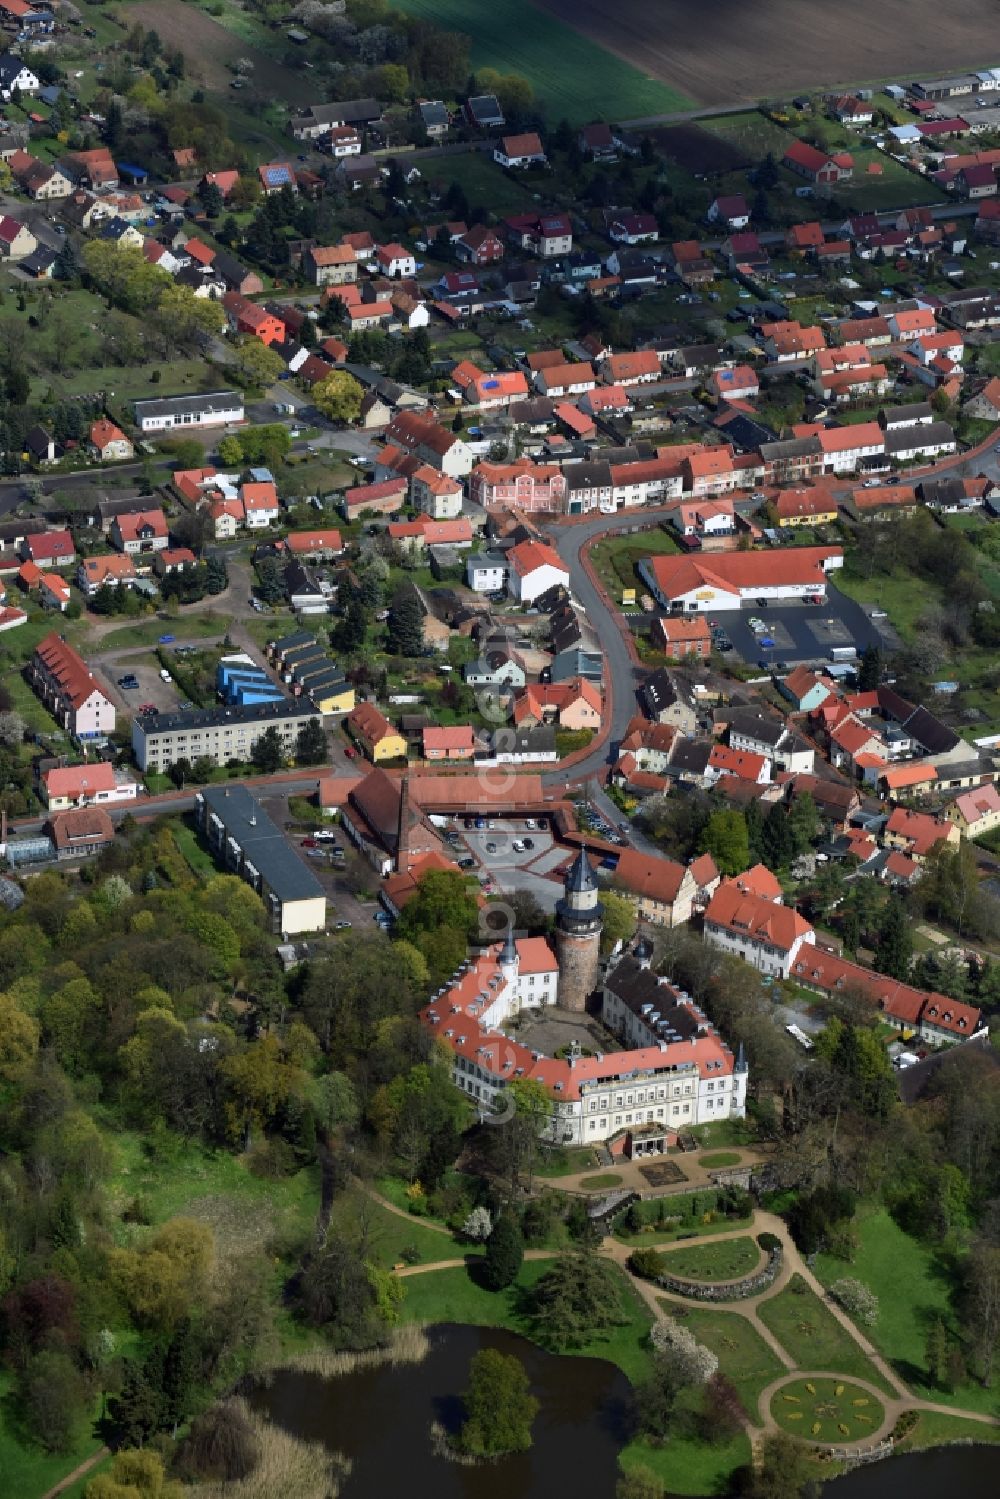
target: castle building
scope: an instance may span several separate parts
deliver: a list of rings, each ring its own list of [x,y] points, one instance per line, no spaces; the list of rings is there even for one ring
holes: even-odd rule
[[[602,996],[604,1023],[622,1042],[622,1050],[551,1058],[506,1035],[500,1028],[521,1010],[554,1004],[563,987],[557,956],[544,938],[515,940],[509,932],[506,940],[465,963],[422,1011],[422,1022],[452,1053],[454,1081],[486,1116],[503,1107],[505,1089],[518,1078],[541,1081],[552,1097],[552,1118],[546,1134],[555,1142],[579,1145],[608,1140],[613,1152],[635,1155],[657,1154],[676,1141],[679,1129],[745,1113],[748,1070],[743,1050],[735,1057],[704,1014],[685,993],[652,972],[645,956],[626,956],[605,979]],[[596,965],[576,990],[586,998],[591,972],[596,980]],[[582,880],[575,864],[568,883]]]
[[[585,850],[582,846],[565,880],[564,895],[556,905],[556,952],[559,966],[558,1003],[563,1008],[579,1012],[585,1012],[588,998],[598,985],[601,937],[603,926],[603,908],[599,900],[598,889]]]

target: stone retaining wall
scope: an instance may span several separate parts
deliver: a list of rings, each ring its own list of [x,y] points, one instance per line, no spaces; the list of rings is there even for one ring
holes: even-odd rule
[[[724,1302],[747,1299],[769,1288],[773,1283],[782,1266],[783,1252],[780,1246],[769,1252],[768,1262],[763,1268],[740,1280],[727,1282],[694,1282],[664,1274],[658,1278],[656,1284],[663,1289],[690,1299],[706,1302]]]

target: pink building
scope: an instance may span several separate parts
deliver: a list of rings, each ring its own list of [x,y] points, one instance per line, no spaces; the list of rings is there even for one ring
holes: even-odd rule
[[[553,465],[537,465],[525,458],[509,464],[479,463],[470,475],[470,496],[473,502],[487,509],[511,509],[565,513],[568,483],[559,468]]]

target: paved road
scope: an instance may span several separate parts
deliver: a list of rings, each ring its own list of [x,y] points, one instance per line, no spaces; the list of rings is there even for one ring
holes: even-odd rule
[[[638,675],[620,629],[616,614],[606,603],[584,568],[581,553],[586,544],[607,531],[632,527],[637,531],[649,529],[671,514],[675,506],[642,509],[613,516],[601,514],[581,523],[554,525],[549,530],[556,549],[569,570],[571,593],[584,609],[601,643],[605,656],[605,685],[611,724],[610,734],[598,749],[571,768],[573,780],[602,776],[609,762],[617,758],[617,747],[631,718],[638,712],[637,697]],[[543,773],[543,783],[548,787],[565,787],[567,777],[564,771]]]

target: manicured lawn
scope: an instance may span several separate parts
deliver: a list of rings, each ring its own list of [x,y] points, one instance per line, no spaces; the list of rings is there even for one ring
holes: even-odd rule
[[[629,1443],[619,1455],[620,1465],[627,1471],[636,1467],[645,1467],[654,1472],[668,1494],[706,1496],[732,1493],[732,1474],[749,1464],[751,1455],[749,1440],[743,1431],[727,1442],[715,1444],[673,1434],[664,1445],[658,1447],[646,1440],[636,1440]]]
[[[597,1192],[618,1186],[622,1179],[619,1173],[610,1172],[586,1177],[581,1179],[580,1184],[581,1188],[587,1191],[593,1191]]]
[[[594,1150],[583,1147],[565,1148],[546,1149],[535,1166],[535,1176],[549,1178],[573,1174],[599,1166],[599,1160]]]
[[[759,1419],[758,1400],[759,1392],[785,1372],[785,1367],[756,1330],[745,1318],[735,1313],[698,1308],[687,1310],[682,1323],[702,1343],[711,1349],[719,1359],[721,1371],[733,1381],[748,1413],[755,1421]],[[664,1301],[664,1309],[676,1317],[679,1310],[677,1303]]]
[[[829,1444],[858,1440],[876,1431],[884,1421],[885,1411],[880,1402],[858,1385],[837,1380],[799,1380],[782,1388],[771,1400],[771,1414],[780,1427],[797,1436]]]
[[[936,1412],[924,1411],[919,1413],[919,1421],[913,1431],[896,1446],[896,1451],[906,1451],[959,1442],[968,1443],[1000,1443],[1000,1428]]]
[[[815,1272],[826,1285],[844,1275],[856,1276],[879,1296],[880,1312],[878,1322],[866,1333],[916,1394],[939,1403],[996,1413],[997,1387],[986,1389],[973,1380],[952,1393],[932,1385],[925,1377],[925,1338],[930,1323],[939,1315],[953,1330],[957,1325],[951,1302],[951,1282],[932,1250],[905,1233],[884,1210],[878,1209],[856,1220],[859,1247],[850,1266],[830,1255],[818,1255]]]
[[[476,1251],[457,1243],[453,1238],[421,1224],[418,1219],[405,1219],[378,1204],[359,1187],[339,1198],[334,1208],[333,1223],[349,1233],[367,1230],[369,1248],[383,1265],[390,1266],[403,1262],[403,1249],[415,1252],[408,1256],[411,1263],[425,1263],[458,1258],[467,1253]]]
[[[776,1296],[759,1303],[758,1314],[800,1368],[829,1370],[866,1379],[880,1389],[887,1389],[885,1382],[852,1338],[799,1276],[795,1276],[786,1288]]]
[[[524,1336],[530,1336],[531,1324],[520,1305],[523,1292],[532,1287],[548,1268],[547,1260],[534,1260],[524,1264],[515,1285],[500,1293],[493,1293],[479,1287],[464,1268],[446,1269],[408,1277],[403,1281],[407,1292],[400,1312],[404,1321],[427,1323],[447,1322],[507,1328]],[[599,1357],[615,1363],[634,1384],[649,1375],[651,1355],[648,1334],[652,1319],[645,1305],[629,1285],[623,1272],[619,1272],[626,1323],[592,1339],[577,1351],[584,1356]]]
[[[399,9],[472,37],[472,68],[492,67],[527,78],[553,121],[564,117],[578,125],[602,116],[610,120],[633,119],[683,108],[689,103],[683,95],[651,79],[526,0],[498,0],[472,7],[460,0],[399,0]]]
[[[736,1239],[670,1250],[667,1257],[667,1273],[696,1281],[719,1282],[739,1279],[755,1270],[762,1260],[762,1252],[752,1238],[744,1236]]]
[[[741,1157],[735,1152],[720,1151],[699,1156],[697,1164],[706,1169],[721,1169],[738,1165]]]
[[[110,632],[101,639],[95,649],[95,653],[106,652],[142,646],[155,646],[163,634],[172,634],[178,642],[183,642],[225,635],[230,621],[227,615],[209,611],[203,613],[183,615],[175,620],[153,618],[136,622]]]

